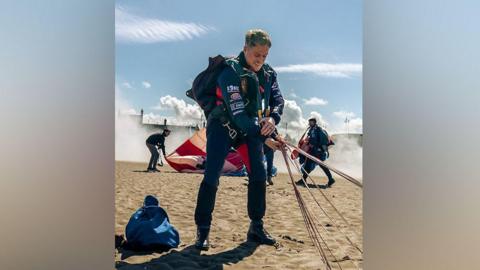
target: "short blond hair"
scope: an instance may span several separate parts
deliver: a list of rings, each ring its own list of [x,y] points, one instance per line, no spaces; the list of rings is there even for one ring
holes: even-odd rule
[[[248,30],[245,36],[245,46],[252,47],[259,45],[263,46],[266,45],[270,48],[272,44],[271,45],[271,40],[269,34],[265,31],[261,29],[250,29],[252,30]]]

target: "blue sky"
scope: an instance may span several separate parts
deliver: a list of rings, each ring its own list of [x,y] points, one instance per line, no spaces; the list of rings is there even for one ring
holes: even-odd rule
[[[284,117],[281,126],[288,122],[292,129],[302,129],[311,115],[326,123],[328,130],[335,132],[345,131],[344,121],[346,116],[350,119],[349,130],[353,132],[362,132],[362,1],[269,1],[117,1],[115,10],[116,16],[116,104],[118,109],[139,112],[142,107],[149,120],[153,121],[165,118],[181,123],[196,121],[200,114],[197,107],[184,94],[197,74],[206,67],[209,55],[237,55],[243,47],[245,31],[252,28],[261,28],[269,32],[273,43],[267,61],[277,71],[279,84],[287,103]]]

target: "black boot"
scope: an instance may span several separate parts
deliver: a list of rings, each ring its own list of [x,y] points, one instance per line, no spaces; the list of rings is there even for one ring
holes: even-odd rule
[[[200,186],[197,199],[197,203],[195,211],[195,222],[197,226],[197,237],[195,245],[198,249],[207,250],[209,247],[209,242],[208,238],[210,226],[212,218],[212,213],[214,209],[217,187],[210,185],[203,181]]]
[[[268,176],[267,178],[267,182],[269,185],[273,185],[272,176]]]
[[[328,187],[331,187],[335,182],[336,181],[332,178],[330,178],[327,184]]]
[[[305,186],[304,179],[300,179],[296,181],[295,184],[298,186]],[[306,180],[305,181],[306,183]]]
[[[274,245],[277,241],[265,230],[263,226],[263,222],[255,222],[251,221],[249,229],[247,235],[247,239],[250,241],[259,242],[257,243],[268,245]]]
[[[329,180],[328,179],[327,187],[331,187],[335,182],[335,180],[334,180],[332,175],[329,169],[326,167],[322,165],[319,165],[326,175]]]
[[[266,182],[262,181],[250,181],[248,187],[248,213],[251,220],[250,227],[247,234],[247,239],[263,244],[272,245],[276,243],[276,240],[269,235],[264,229],[262,220],[265,213],[266,207]]]
[[[209,228],[197,228],[197,235],[195,243],[195,247],[200,250],[208,250],[210,246],[209,241]]]

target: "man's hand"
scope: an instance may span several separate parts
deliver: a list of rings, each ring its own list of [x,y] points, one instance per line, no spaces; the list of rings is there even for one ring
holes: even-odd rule
[[[276,141],[280,142],[280,143],[285,145],[286,143],[285,139],[279,134],[277,134],[277,136],[275,138]]]
[[[262,127],[261,130],[261,135],[266,136],[270,136],[275,130],[275,120],[271,117],[265,117],[264,119],[263,117],[259,123]]]
[[[284,146],[285,145],[281,142],[275,140],[271,138],[267,138],[265,141],[265,144],[269,147],[274,150],[281,150]]]

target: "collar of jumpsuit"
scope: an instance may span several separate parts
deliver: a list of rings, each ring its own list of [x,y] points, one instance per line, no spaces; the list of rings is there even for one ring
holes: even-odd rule
[[[240,64],[243,67],[247,69],[253,73],[257,75],[258,78],[261,83],[263,81],[260,81],[261,77],[262,79],[264,78],[265,66],[265,62],[262,66],[258,72],[251,71],[249,68],[249,66],[247,63],[244,52],[242,50],[237,57],[238,60]]]
[[[265,98],[264,88],[268,82],[269,80],[270,75],[268,74],[268,70],[270,70],[269,66],[265,63],[263,64],[261,69],[257,72],[251,71],[251,70],[247,68],[249,67],[246,60],[245,55],[243,51],[241,51],[237,57],[238,63],[243,67],[251,72],[250,74],[255,74],[256,76],[256,81],[258,81],[258,86],[254,89],[258,91],[260,95],[256,98],[252,98],[257,94],[254,95],[250,92],[249,97],[253,100],[257,100],[257,104],[262,104],[262,98]],[[250,89],[251,85],[250,86],[251,80],[248,86],[249,86],[249,90],[251,91],[253,89]],[[253,109],[255,115],[256,114],[257,108],[255,108],[254,111]],[[257,109],[261,110],[261,106]],[[267,99],[264,101],[268,103]]]

